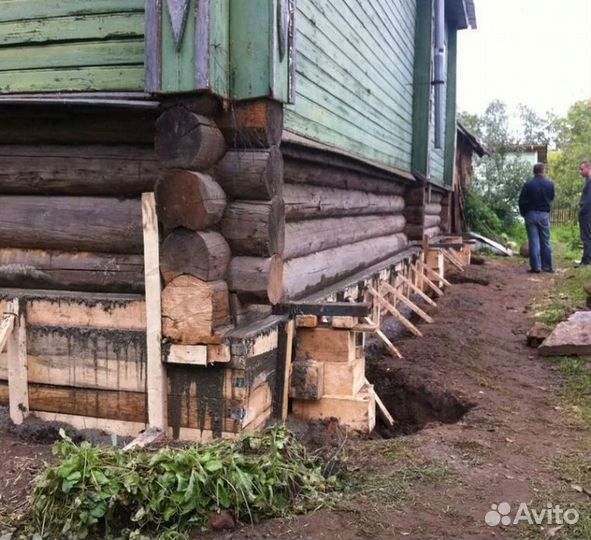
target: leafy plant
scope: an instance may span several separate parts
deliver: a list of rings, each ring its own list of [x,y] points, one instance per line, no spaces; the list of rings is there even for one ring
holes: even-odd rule
[[[302,511],[322,504],[326,492],[336,483],[334,478],[323,478],[321,464],[307,456],[304,448],[285,427],[279,426],[255,435],[247,435],[234,442],[220,442],[204,446],[179,449],[166,448],[154,453],[142,451],[124,452],[118,448],[93,446],[86,442],[76,445],[62,432],[62,440],[54,445],[54,453],[62,457],[59,463],[47,469],[34,490],[31,518],[34,530],[44,537],[58,538],[115,537],[136,537],[145,533],[154,533],[167,538],[181,537],[190,528],[205,527],[210,516],[223,510],[231,511],[238,519],[252,522],[264,517]]]

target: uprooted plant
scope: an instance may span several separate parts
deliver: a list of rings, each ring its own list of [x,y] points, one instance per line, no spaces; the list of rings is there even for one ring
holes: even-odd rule
[[[55,444],[53,452],[61,458],[59,462],[45,471],[34,490],[30,517],[34,531],[48,538],[123,537],[137,537],[146,533],[168,538],[181,536],[190,529],[204,527],[213,512],[230,511],[241,521],[253,522],[261,518],[304,511],[322,504],[329,489],[335,485],[335,478],[324,478],[321,463],[307,456],[305,449],[284,426],[277,426],[261,433],[244,436],[233,442],[224,441],[199,447],[194,446],[181,449],[165,448],[153,453],[142,451],[125,452],[117,448],[94,446],[86,442],[77,445],[62,432],[62,440]]]

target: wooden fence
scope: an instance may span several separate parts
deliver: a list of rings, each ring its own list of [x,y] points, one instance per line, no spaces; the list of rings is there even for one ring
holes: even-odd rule
[[[578,223],[578,207],[570,207],[556,207],[552,209],[551,216],[551,223],[557,225],[563,224]]]

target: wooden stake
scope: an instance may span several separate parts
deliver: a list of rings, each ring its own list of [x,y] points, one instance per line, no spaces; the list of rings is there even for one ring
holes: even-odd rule
[[[392,426],[396,423],[393,417],[389,412],[375,390],[375,388],[373,391],[378,413],[383,420],[390,426]],[[370,384],[366,377],[365,382],[369,386]]]
[[[452,287],[452,284],[446,279],[441,275],[436,272],[431,268],[427,266],[425,266],[428,275],[434,280],[441,281],[444,285],[448,287]]]
[[[434,319],[425,312],[409,299],[403,295],[403,293],[388,283],[384,283],[381,285],[392,294],[399,300],[406,305],[418,315],[422,318],[428,323],[433,323]]]
[[[464,272],[464,268],[462,264],[456,257],[456,256],[451,253],[450,250],[445,249],[445,250],[441,251],[443,252],[443,256],[454,266],[461,272]]]
[[[290,319],[286,325],[286,335],[285,362],[284,381],[282,401],[282,420],[286,421],[288,413],[289,393],[292,361],[293,343],[295,328],[295,319]]]
[[[380,304],[393,316],[397,319],[409,330],[414,334],[419,337],[423,336],[422,332],[406,318],[393,306],[388,301],[384,299],[380,293],[370,286],[368,289],[369,291],[379,304]]]
[[[403,283],[407,284],[410,288],[412,290],[426,302],[434,307],[438,304],[434,301],[427,295],[421,290],[413,284],[411,280],[401,274],[397,275]]]
[[[147,361],[147,393],[148,425],[166,432],[168,428],[167,385],[166,368],[162,362],[161,353],[162,326],[161,317],[161,287],[159,263],[159,246],[158,223],[156,212],[154,193],[142,193],[142,213],[143,223],[146,319]]]
[[[18,299],[14,299],[10,310],[13,316],[12,318],[14,327],[8,336],[7,344],[9,401],[9,411],[10,417],[13,423],[18,425],[22,423],[29,413],[27,364],[26,323],[24,311],[20,313]]]

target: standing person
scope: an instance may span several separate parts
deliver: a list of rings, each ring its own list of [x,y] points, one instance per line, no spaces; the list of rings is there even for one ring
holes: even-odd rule
[[[591,264],[591,161],[585,160],[580,163],[579,173],[584,179],[584,185],[582,191],[580,200],[579,217],[580,234],[583,245],[583,255],[579,266],[586,266]]]
[[[545,176],[545,164],[537,163],[533,169],[534,177],[530,179],[523,185],[519,198],[519,211],[524,218],[528,237],[529,249],[530,272],[534,273],[547,272],[553,272],[552,259],[552,251],[550,239],[550,212],[555,193],[553,181]]]

